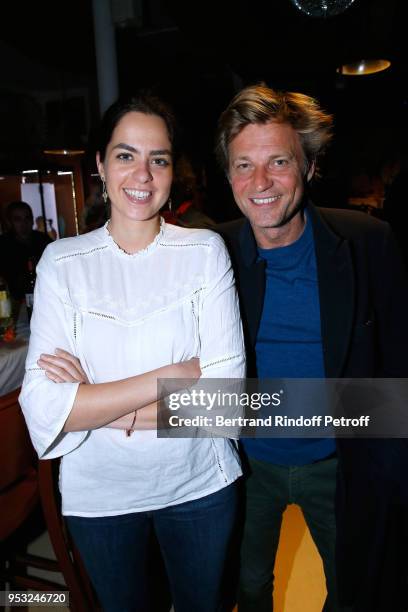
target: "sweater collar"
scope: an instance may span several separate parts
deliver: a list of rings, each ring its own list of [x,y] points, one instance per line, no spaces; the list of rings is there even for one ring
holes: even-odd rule
[[[255,264],[258,259],[258,246],[250,222],[246,218],[241,229],[239,237],[240,251],[245,265],[249,267]],[[315,209],[313,205],[307,199],[302,206],[303,211],[307,207],[308,214],[311,208]],[[312,215],[312,226],[315,219],[315,215]]]

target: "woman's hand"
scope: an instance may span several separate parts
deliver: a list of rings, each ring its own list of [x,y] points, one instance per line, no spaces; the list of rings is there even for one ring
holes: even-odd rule
[[[81,365],[79,359],[63,349],[55,349],[55,355],[46,354],[42,354],[37,362],[39,366],[45,370],[46,376],[56,383],[65,382],[77,382],[89,384],[88,378]]]
[[[178,378],[193,379],[195,380],[200,378],[202,373],[200,367],[200,363],[199,358],[195,357],[185,361],[175,364],[176,371],[175,372],[174,378]]]

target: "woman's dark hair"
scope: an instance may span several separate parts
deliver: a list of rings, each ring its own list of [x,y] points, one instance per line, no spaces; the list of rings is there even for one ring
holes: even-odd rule
[[[97,148],[102,162],[104,161],[107,146],[111,139],[113,132],[120,121],[124,116],[130,112],[139,112],[148,115],[153,115],[162,118],[165,123],[172,148],[174,153],[175,145],[176,125],[173,113],[169,107],[162,101],[158,98],[149,94],[141,94],[126,100],[119,100],[110,106],[104,114],[101,122],[97,144]]]

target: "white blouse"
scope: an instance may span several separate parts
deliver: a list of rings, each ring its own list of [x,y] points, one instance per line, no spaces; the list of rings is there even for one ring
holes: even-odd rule
[[[129,438],[124,431],[105,427],[88,431],[63,433],[63,427],[73,405],[79,383],[53,383],[36,363],[41,353],[53,353],[57,347],[65,349],[78,357],[91,383],[110,382],[139,374],[199,355],[203,378],[242,378],[245,374],[244,348],[238,305],[229,257],[222,239],[212,231],[190,229],[167,225],[162,220],[160,232],[147,248],[130,256],[119,248],[105,227],[81,236],[59,240],[48,245],[38,266],[30,343],[20,401],[34,445],[41,459],[62,456],[60,479],[64,515],[107,516],[155,509],[199,498],[223,488],[238,478],[241,472],[235,446],[230,440],[222,438],[158,438],[155,431],[137,431]]]

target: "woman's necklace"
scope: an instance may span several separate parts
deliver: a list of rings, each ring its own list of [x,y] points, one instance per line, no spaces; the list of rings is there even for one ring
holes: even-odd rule
[[[119,245],[113,237],[113,236],[110,230],[111,230],[110,225],[110,221],[109,219],[107,226],[107,228],[108,232],[116,246],[124,253],[127,255],[131,255],[133,254],[127,251]]]
[[[165,224],[164,219],[160,216],[160,225],[159,230],[151,242],[147,246],[132,253],[131,253],[118,244],[114,238],[111,232],[111,220],[109,219],[106,225],[106,229],[110,237],[119,250],[125,254],[129,256],[133,256],[137,253],[141,253],[146,251],[151,248],[152,245],[156,243],[160,236],[163,232]]]

